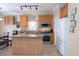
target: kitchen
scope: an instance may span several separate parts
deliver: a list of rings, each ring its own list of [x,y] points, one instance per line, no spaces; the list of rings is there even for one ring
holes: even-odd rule
[[[43,40],[42,39],[46,39],[43,36],[42,32],[47,32],[47,31],[50,31],[50,29],[49,28],[45,28],[45,29],[39,27],[41,27],[41,25],[40,26],[38,26],[39,24],[38,24],[38,21],[40,23],[39,20],[37,20],[37,17],[35,15],[34,16],[29,16],[29,18],[27,18],[27,16],[21,16],[21,18],[20,19],[22,19],[22,21],[21,22],[23,22],[23,23],[21,23],[22,28],[24,28],[24,29],[21,29],[21,31],[17,33],[22,34],[21,37],[18,37],[18,36],[20,36],[20,35],[17,35],[13,37],[12,43],[13,43],[13,47],[15,47],[15,48],[13,48],[13,50],[17,49],[14,54],[21,54],[21,52],[20,52],[19,51],[17,52],[17,50],[19,50],[20,48],[17,48],[15,44],[17,44],[18,45],[18,47],[20,46],[21,47],[21,45],[20,45],[23,42],[24,43],[24,41],[25,41],[25,44],[24,45],[22,44],[23,49],[21,49],[23,54],[22,55],[24,54],[26,55],[25,52],[27,50],[28,52],[27,52],[28,55],[29,53],[31,54],[34,55],[34,53],[37,55],[41,53],[42,54],[42,44],[43,44]],[[23,39],[24,41],[16,41],[16,40],[19,40],[20,39],[22,40],[21,37],[23,37]],[[30,46],[29,49],[27,48],[24,45],[29,45]],[[38,51],[36,53],[35,52],[33,52],[34,51],[33,49],[35,49],[36,48],[36,50],[35,51]],[[28,24],[26,25],[26,22],[28,21]],[[31,18],[35,17],[34,19],[31,19]],[[29,27],[26,29],[26,26]],[[28,19],[30,18],[30,20],[28,21]],[[51,18],[50,20],[53,19]],[[33,43],[30,42],[32,41]],[[24,39],[24,37],[26,38]],[[49,37],[48,39],[50,39]],[[32,49],[31,51],[30,49]],[[24,20],[25,17],[25,20]],[[17,39],[16,39],[17,36]],[[18,42],[21,42],[21,43]],[[26,20],[27,19],[27,21]],[[25,35],[27,35],[25,36]],[[38,39],[36,40],[36,39]],[[31,40],[29,41],[29,40]],[[34,45],[34,44],[36,44]],[[34,47],[32,48],[32,47]],[[24,53],[23,52],[24,51]],[[35,20],[36,19],[36,20]],[[23,20],[24,20],[24,21]],[[24,25],[25,24],[25,25]],[[23,33],[23,34],[22,34]],[[25,35],[24,35],[25,34]],[[14,40],[15,40],[15,41]],[[26,40],[26,41],[25,41]],[[27,43],[26,43],[27,42]],[[28,43],[29,42],[29,43]],[[18,44],[17,43],[18,43]],[[19,45],[18,45],[19,44]],[[23,46],[24,46],[24,47]],[[24,48],[25,48],[25,49]],[[33,50],[33,51],[32,51]],[[14,52],[14,51],[13,51]],[[37,53],[38,52],[38,53]]]
[[[55,44],[54,37],[55,39],[54,34],[54,15],[53,15],[55,6],[59,6],[58,5],[62,8],[65,4],[51,4],[53,3],[42,4],[38,3],[40,4],[18,4],[20,3],[16,4],[17,3],[13,4],[1,4],[2,9],[1,7],[0,9],[2,13],[2,15],[1,15],[3,19],[2,24],[3,24],[1,29],[1,33],[2,33],[0,36],[3,34],[3,35],[7,33],[9,37],[9,41],[7,42],[9,42],[8,46],[9,44],[12,48],[12,55],[43,55],[43,50],[46,48],[43,48],[43,45],[46,45],[50,47],[54,48]],[[67,15],[68,14],[64,15],[67,16]],[[62,17],[64,17],[63,14]],[[60,53],[57,54],[60,55]],[[6,11],[5,9],[6,6]],[[52,11],[53,9],[53,13]]]

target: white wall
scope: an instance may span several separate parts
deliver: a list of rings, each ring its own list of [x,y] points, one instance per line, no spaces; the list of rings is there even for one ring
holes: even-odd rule
[[[5,25],[3,21],[0,21],[0,34],[4,34],[5,31],[5,33],[9,32],[9,35],[12,36],[13,30],[17,29],[16,28],[16,26],[14,25]]]
[[[0,20],[0,34],[2,34],[3,28],[3,22],[4,21]],[[0,19],[3,19],[3,16],[1,12],[0,15]]]
[[[16,30],[16,26],[14,25],[4,25],[4,32],[6,32],[4,33],[9,32],[9,36],[12,36],[13,34],[13,30]]]
[[[2,34],[3,28],[3,24],[2,26],[3,22],[1,20],[0,22],[0,34]]]
[[[68,28],[69,26],[68,30],[68,36],[67,43],[67,47],[68,51],[67,49],[67,55],[72,55],[70,56],[79,55],[79,4],[75,3],[77,4],[73,3],[71,4],[69,4],[68,11],[69,18],[68,16],[69,20],[68,18]],[[71,33],[69,30],[70,30],[71,21],[70,23],[71,17],[72,12],[73,13],[72,9],[75,7],[77,7],[77,13],[75,17],[77,17],[75,19],[77,22],[75,30],[75,33]]]

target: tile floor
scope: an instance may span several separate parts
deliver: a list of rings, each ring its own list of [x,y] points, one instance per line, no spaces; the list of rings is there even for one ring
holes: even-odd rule
[[[44,46],[43,49],[43,55],[40,56],[61,56],[59,52],[58,52],[56,48],[52,47],[49,43],[46,42],[42,45]],[[11,46],[9,46],[5,48],[1,50],[0,51],[0,56],[12,56],[12,50]]]

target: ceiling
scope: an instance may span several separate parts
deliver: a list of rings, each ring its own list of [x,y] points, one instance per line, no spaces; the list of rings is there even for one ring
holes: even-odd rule
[[[65,4],[59,3],[1,3],[0,6],[0,15],[4,15],[2,16],[7,15],[13,15],[26,14],[53,14],[54,11],[56,6],[60,6],[61,7]],[[35,8],[32,8],[31,10],[28,8],[23,10],[22,11],[20,7],[23,5],[38,5],[38,10],[35,10]]]

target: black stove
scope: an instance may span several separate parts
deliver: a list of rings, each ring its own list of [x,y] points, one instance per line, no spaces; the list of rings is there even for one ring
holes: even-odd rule
[[[42,32],[43,36],[43,41],[50,41],[50,31],[45,31],[47,32]]]

